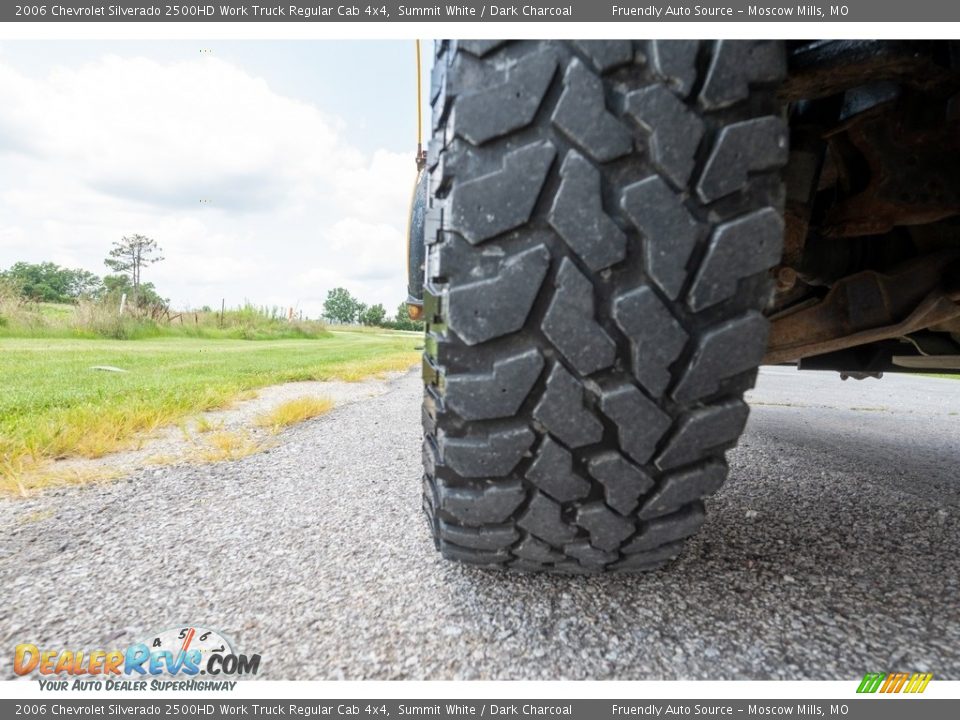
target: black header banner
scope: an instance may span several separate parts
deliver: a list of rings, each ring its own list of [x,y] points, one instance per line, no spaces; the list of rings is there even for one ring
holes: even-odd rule
[[[460,0],[444,3],[431,3],[424,0],[374,0],[349,3],[314,0],[228,0],[166,3],[147,0],[26,0],[0,3],[0,22],[398,22],[536,22],[553,21],[651,23],[674,22],[941,22],[960,21],[960,3],[955,0],[842,0],[837,2],[804,4],[782,0],[702,0],[698,2],[648,2],[641,0],[542,0],[528,3],[503,1],[495,4],[478,0]]]

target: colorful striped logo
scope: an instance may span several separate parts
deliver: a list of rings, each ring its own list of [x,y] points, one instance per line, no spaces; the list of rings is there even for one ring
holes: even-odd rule
[[[866,673],[857,690],[856,693],[923,693],[926,687],[932,679],[933,673]]]

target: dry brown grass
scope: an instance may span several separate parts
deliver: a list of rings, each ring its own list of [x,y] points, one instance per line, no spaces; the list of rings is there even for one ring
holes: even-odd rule
[[[188,459],[197,462],[221,462],[241,459],[268,449],[270,445],[257,439],[249,431],[241,430],[239,431],[219,431],[213,432],[204,437],[203,442],[197,445],[188,455]]]
[[[223,421],[214,422],[205,416],[201,416],[195,420],[194,430],[199,433],[204,434],[215,431],[223,430]]]
[[[421,360],[420,352],[409,352],[385,357],[372,359],[360,362],[339,364],[332,369],[329,374],[324,376],[322,380],[340,380],[346,382],[359,382],[371,378],[383,378],[385,374],[393,372],[404,372],[409,370]]]
[[[283,403],[269,411],[260,415],[256,420],[256,424],[260,427],[268,429],[275,434],[285,428],[325,414],[334,408],[334,403],[332,399],[325,397],[301,397]]]
[[[59,465],[47,460],[35,461],[20,461],[15,462],[0,461],[0,495],[29,496],[39,491],[67,486],[109,481],[117,479],[123,474],[116,470],[102,467],[92,468],[84,468]]]

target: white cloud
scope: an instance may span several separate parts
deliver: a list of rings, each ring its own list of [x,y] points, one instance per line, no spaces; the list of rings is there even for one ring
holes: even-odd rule
[[[150,59],[109,56],[78,67],[61,67],[41,78],[28,77],[0,56],[0,267],[19,260],[51,260],[103,273],[102,260],[111,241],[135,231],[156,238],[168,258],[145,273],[175,303],[253,302],[298,305],[311,314],[318,314],[327,289],[343,284],[368,302],[382,302],[392,310],[405,294],[405,222],[414,173],[412,157],[382,150],[366,155],[349,145],[349,126],[330,112],[275,93],[266,82],[229,63],[213,58],[163,64]]]
[[[393,290],[398,268],[405,268],[406,238],[394,225],[371,223],[352,218],[339,221],[321,233],[323,247],[327,249],[323,261],[299,273],[292,279],[292,283],[306,298],[319,299],[315,289],[342,286],[364,299],[375,297],[386,306],[391,312],[405,296],[405,284],[400,286],[402,293],[398,296]],[[391,288],[391,295],[387,297],[377,289]]]

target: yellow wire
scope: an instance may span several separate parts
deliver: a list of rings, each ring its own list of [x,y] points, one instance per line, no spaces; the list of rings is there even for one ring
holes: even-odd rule
[[[417,135],[418,155],[422,146],[422,95],[421,62],[421,55],[420,40],[415,40],[416,50],[417,82]]]

